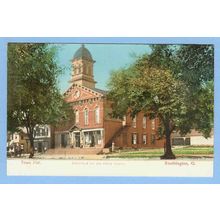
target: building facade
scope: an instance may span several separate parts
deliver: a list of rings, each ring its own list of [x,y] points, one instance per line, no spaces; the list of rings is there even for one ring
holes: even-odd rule
[[[45,152],[52,144],[53,139],[52,134],[53,132],[51,126],[47,125],[37,125],[34,130],[34,137],[35,135],[34,141],[34,145],[35,151],[40,152]],[[13,133],[8,133],[7,142],[7,146],[12,146],[10,145],[16,144],[23,145],[24,149],[24,153],[29,153],[31,150],[29,137],[28,137],[26,128],[20,128],[20,131],[12,134]]]
[[[189,133],[184,136],[181,135],[177,132],[173,132],[172,137],[172,145],[175,146],[183,146],[187,145],[196,146],[214,146],[214,129],[212,129],[211,133],[209,138],[205,138],[201,133],[195,130],[193,130]]]
[[[34,132],[35,134],[34,145],[35,151],[41,152],[45,152],[52,144],[53,137],[52,136],[53,130],[52,132],[52,127],[48,125],[37,125],[35,128]]]
[[[94,79],[93,69],[94,61],[90,52],[83,44],[75,53],[72,60],[72,77],[70,81],[71,85],[64,94],[64,98],[67,103],[70,103],[74,110],[75,114],[75,121],[67,123],[66,124],[55,128],[55,150],[61,153],[60,149],[70,149],[68,152],[77,152],[71,149],[91,149],[84,152],[100,153],[109,148],[114,143],[115,147],[126,148],[139,148],[146,147],[150,148],[159,147],[164,147],[164,140],[159,140],[157,135],[158,119],[151,120],[142,113],[140,113],[132,119],[129,115],[125,116],[123,120],[111,118],[112,107],[111,109],[112,104],[106,97],[106,92],[95,87],[96,82]]]

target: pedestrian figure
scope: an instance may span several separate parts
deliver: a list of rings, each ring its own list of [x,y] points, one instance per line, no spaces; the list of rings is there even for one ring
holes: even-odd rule
[[[13,144],[10,149],[10,153],[11,157],[15,155],[15,150]]]
[[[21,146],[22,145],[18,144],[17,149],[18,152],[17,153],[20,158],[21,156]]]
[[[19,153],[19,145],[20,144],[16,143],[15,148],[15,157],[17,157]]]
[[[24,153],[24,146],[25,145],[21,144],[21,157]]]
[[[111,151],[113,152],[115,149],[115,144],[116,143],[112,142]]]

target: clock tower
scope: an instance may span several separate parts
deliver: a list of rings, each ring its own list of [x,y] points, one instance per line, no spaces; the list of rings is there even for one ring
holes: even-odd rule
[[[72,78],[70,81],[71,83],[87,87],[93,89],[95,88],[96,81],[94,80],[93,69],[93,65],[95,62],[93,59],[91,54],[87,48],[86,49],[83,43],[81,46],[76,52],[73,57],[72,62]]]

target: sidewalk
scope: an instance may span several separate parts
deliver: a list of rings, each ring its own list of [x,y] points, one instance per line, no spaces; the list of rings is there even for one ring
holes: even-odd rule
[[[126,157],[120,157],[120,155],[119,154],[99,155],[90,155],[92,154],[84,155],[78,155],[58,154],[51,154],[53,155],[47,154],[35,154],[34,158],[30,159],[32,160],[36,160],[40,159],[41,160],[45,160],[49,159],[50,160],[123,160],[160,160],[160,156],[151,157],[153,156],[151,155],[148,156],[150,157],[130,157],[132,158]],[[190,159],[197,160],[211,160],[213,159],[213,155],[186,155],[182,154],[184,155],[178,155],[176,159],[177,160],[192,160]],[[14,157],[10,158],[10,157],[7,159],[29,159],[29,155],[28,154],[21,157]]]
[[[96,154],[92,155],[91,154],[85,155],[76,155],[60,154],[40,154],[42,155],[37,155],[33,157],[36,159],[73,159],[80,160],[78,159],[93,160],[99,160],[106,159],[106,155],[94,155]]]

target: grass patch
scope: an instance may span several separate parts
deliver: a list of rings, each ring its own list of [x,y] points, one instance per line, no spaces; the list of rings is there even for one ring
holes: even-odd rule
[[[160,157],[162,154],[163,156],[164,150],[162,149],[147,149],[133,150],[129,151],[126,149],[119,152],[115,152],[108,155],[107,158],[149,158]],[[191,146],[187,147],[177,148],[173,149],[173,151],[177,158],[178,157],[187,157],[194,156],[192,157],[199,156],[197,157],[213,156],[214,152],[214,148],[210,146]]]

